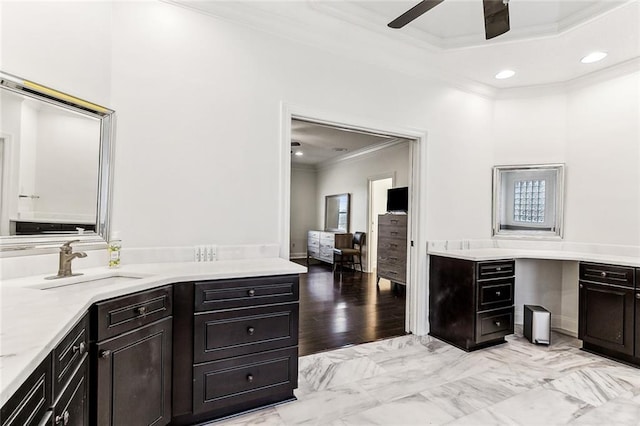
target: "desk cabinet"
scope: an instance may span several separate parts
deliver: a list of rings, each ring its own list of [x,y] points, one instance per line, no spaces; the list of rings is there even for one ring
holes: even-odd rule
[[[584,349],[608,356],[630,361],[633,357],[635,352],[637,328],[636,324],[635,280],[633,268],[582,262],[579,267],[579,337],[583,342]]]
[[[505,342],[504,336],[514,333],[514,298],[515,264],[514,260],[506,260],[479,262],[430,255],[429,308],[430,334],[438,338],[468,351]]]

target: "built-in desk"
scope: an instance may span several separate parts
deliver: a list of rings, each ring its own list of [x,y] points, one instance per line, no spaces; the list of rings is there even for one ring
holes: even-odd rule
[[[433,334],[437,337],[441,334],[449,341],[468,350],[481,347],[483,343],[481,334],[477,334],[480,326],[482,288],[473,280],[478,280],[480,272],[472,273],[467,281],[470,294],[466,298],[469,310],[467,331],[468,341],[446,333],[459,326],[441,316],[452,315],[451,295],[468,274],[460,272],[466,267],[474,268],[499,262],[514,262],[515,276],[513,292],[515,309],[514,321],[521,324],[523,304],[541,304],[551,311],[553,327],[583,339],[583,349],[640,366],[640,248],[634,247],[564,244],[535,248],[534,244],[517,247],[512,246],[500,247],[498,241],[490,241],[485,247],[468,242],[429,243],[428,253],[430,260],[430,324]],[[554,323],[554,317],[564,319],[568,327]],[[498,343],[502,340],[498,337],[491,342]],[[500,287],[500,295],[506,293]]]

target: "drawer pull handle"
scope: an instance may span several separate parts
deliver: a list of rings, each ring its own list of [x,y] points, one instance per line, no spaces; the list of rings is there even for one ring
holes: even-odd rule
[[[72,352],[75,353],[79,352],[81,355],[85,353],[86,349],[86,344],[83,342],[82,342],[78,345],[74,345],[72,348]]]
[[[146,314],[147,310],[148,309],[144,306],[139,306],[141,307],[137,307],[135,311],[136,311],[137,314],[141,316]]]
[[[70,415],[68,411],[66,410],[60,415],[55,417],[55,424],[58,425],[62,424],[63,425],[68,425],[69,423]]]
[[[608,274],[604,271],[603,271],[600,273],[601,277],[605,278],[607,275]]]
[[[397,235],[398,233],[399,232],[391,231],[390,234],[393,235]]]
[[[579,284],[579,288],[582,289],[584,287],[583,284]]]
[[[253,296],[255,295],[255,291],[256,290],[252,289],[248,291],[248,295],[252,297]]]
[[[398,222],[398,220],[390,220],[391,223],[397,224]]]
[[[397,244],[395,244],[391,243],[390,245],[389,243],[390,247],[394,247],[394,248],[398,247]]]
[[[247,329],[247,333],[250,335],[254,335],[255,331],[255,328],[253,327],[248,327]]]
[[[252,374],[248,374],[246,377],[247,382],[252,383],[254,380],[254,376]]]
[[[640,301],[640,293],[636,293],[636,299],[639,299]]]
[[[499,296],[497,297],[501,296],[501,291],[496,291],[496,296]]]
[[[106,359],[110,357],[111,353],[111,351],[109,350],[101,350],[99,353],[99,357],[103,359]]]
[[[500,327],[501,326],[501,322],[500,321],[496,321],[494,322],[497,327]]]
[[[502,268],[500,267],[496,267],[496,271],[498,271],[498,272],[502,270]]]

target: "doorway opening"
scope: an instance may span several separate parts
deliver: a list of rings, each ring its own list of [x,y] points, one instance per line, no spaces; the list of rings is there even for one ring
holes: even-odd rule
[[[386,191],[394,185],[413,187],[416,149],[413,145],[417,140],[390,133],[380,132],[349,125],[332,123],[292,114],[284,127],[290,132],[287,144],[287,158],[290,168],[284,191],[289,193],[288,258],[308,266],[308,273],[302,276],[300,282],[300,355],[401,335],[411,331],[410,325],[413,292],[403,290],[410,287],[411,278],[407,279],[407,286],[376,284],[377,216],[386,213]],[[318,250],[311,246],[311,234],[327,234],[324,220],[326,196],[350,194],[349,228],[334,234],[333,242],[352,240],[354,232],[366,232],[366,242],[363,248],[362,273],[355,268],[335,273],[330,257],[320,256],[325,243],[319,236]],[[407,238],[407,270],[411,269],[411,238]]]

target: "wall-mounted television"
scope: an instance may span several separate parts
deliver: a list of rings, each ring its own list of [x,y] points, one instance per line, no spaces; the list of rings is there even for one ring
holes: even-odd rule
[[[398,187],[394,188],[388,189],[387,198],[387,212],[408,212],[408,187]]]

